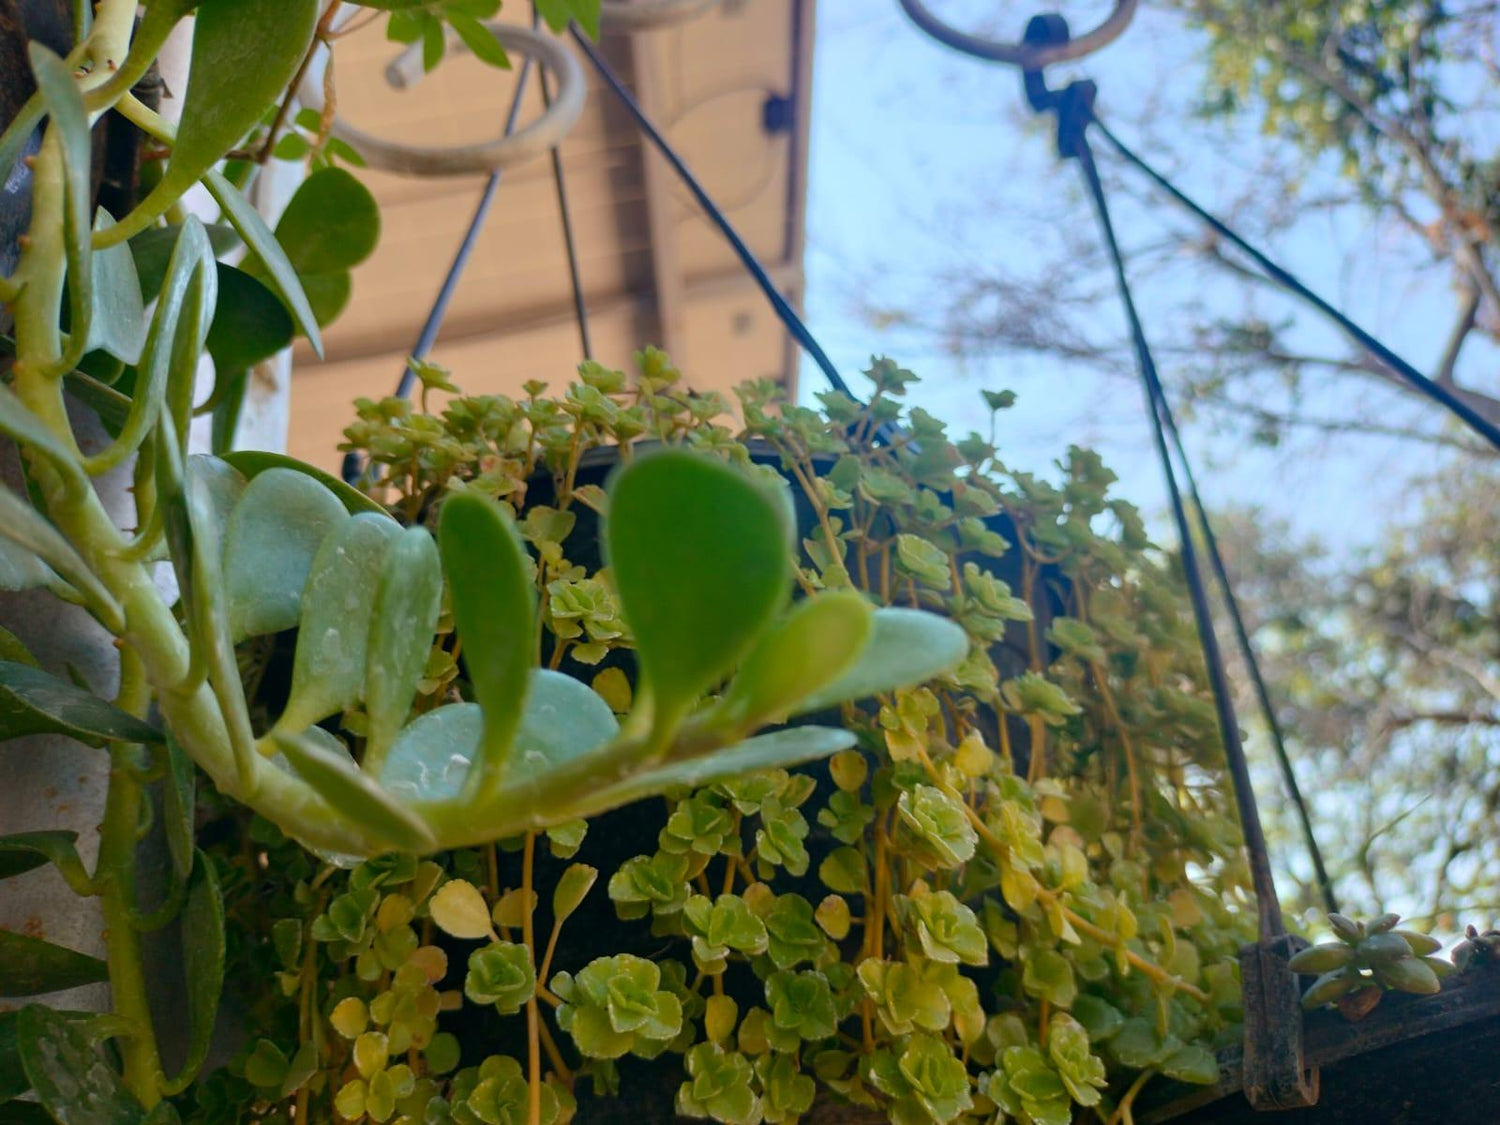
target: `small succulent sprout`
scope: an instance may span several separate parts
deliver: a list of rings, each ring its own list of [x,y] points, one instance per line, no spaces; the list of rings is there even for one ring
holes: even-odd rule
[[[1500,963],[1500,930],[1494,929],[1481,933],[1473,924],[1466,927],[1465,938],[1458,943],[1453,950],[1452,959],[1459,972],[1466,972],[1482,965]]]
[[[1360,1019],[1374,1006],[1383,990],[1394,990],[1427,996],[1441,990],[1441,978],[1453,969],[1450,964],[1430,955],[1441,949],[1441,943],[1428,935],[1396,928],[1400,916],[1387,913],[1366,924],[1339,914],[1329,914],[1328,922],[1339,940],[1316,944],[1295,954],[1288,963],[1293,972],[1319,978],[1303,994],[1303,1006],[1309,1010],[1336,1002],[1349,1019]]]
[[[1366,929],[1363,924],[1355,921],[1339,913],[1329,913],[1328,921],[1335,934],[1342,940],[1353,944],[1363,939],[1366,933]]]

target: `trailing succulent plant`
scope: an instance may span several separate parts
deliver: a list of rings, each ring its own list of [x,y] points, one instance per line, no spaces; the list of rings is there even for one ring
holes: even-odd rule
[[[1303,1006],[1310,1009],[1334,1003],[1350,1019],[1362,1018],[1377,1004],[1385,991],[1392,990],[1428,996],[1441,990],[1441,979],[1454,971],[1454,964],[1437,956],[1443,943],[1427,934],[1396,928],[1401,918],[1391,912],[1367,923],[1333,912],[1326,917],[1335,940],[1313,945],[1293,955],[1289,965],[1294,972],[1318,977],[1303,994]]]
[[[633,377],[589,363],[562,397],[463,396],[440,367],[417,365],[424,391],[448,396],[439,414],[400,400],[360,401],[346,448],[366,458],[366,487],[410,528],[445,527],[454,514],[508,508],[527,550],[516,558],[538,605],[526,655],[571,692],[592,690],[632,737],[655,741],[640,698],[663,699],[649,638],[624,591],[633,577],[613,543],[601,560],[590,531],[629,514],[633,474],[668,465],[793,484],[802,541],[777,540],[802,595],[775,634],[786,642],[742,656],[739,678],[689,709],[661,703],[691,735],[762,713],[792,714],[816,670],[842,660],[847,627],[817,605],[854,606],[896,636],[914,610],[938,611],[963,628],[959,662],[894,692],[855,676],[840,694],[868,701],[834,706],[831,692],[801,706],[851,741],[816,770],[739,760],[736,775],[683,772],[662,780],[666,799],[599,819],[581,798],[563,823],[509,823],[499,840],[418,858],[386,856],[345,869],[308,854],[268,820],[216,800],[206,831],[227,841],[211,852],[229,909],[232,980],[280,982],[241,996],[252,1035],[238,1058],[203,1081],[183,1108],[189,1121],[321,1119],[511,1123],[603,1120],[604,1097],[641,1098],[667,1073],[679,1113],[738,1125],[799,1120],[819,1097],[846,1100],[899,1125],[976,1120],[1062,1125],[1081,1107],[1124,1116],[1148,1075],[1213,1082],[1216,1047],[1238,1036],[1237,950],[1252,930],[1247,879],[1194,639],[1170,564],[1150,545],[1135,509],[1107,495],[1111,476],[1089,452],[1070,450],[1056,484],[1002,467],[993,429],[1010,396],[988,395],[992,432],[954,442],[930,414],[900,406],[912,374],[879,360],[868,406],[831,393],[816,411],[781,402],[769,383],[740,388],[738,422],[721,396],[688,392],[664,354],[647,349]],[[429,639],[408,730],[448,721],[461,762],[484,728],[468,699],[479,696],[458,587]],[[271,686],[297,658],[282,641],[239,649],[251,681]],[[326,725],[367,749],[377,725],[367,703],[353,700]],[[691,583],[712,558],[668,550],[654,556],[661,583]],[[256,727],[273,726],[280,691],[265,688],[266,715],[251,702]],[[614,491],[599,487],[598,457],[623,465]],[[398,737],[383,773],[399,792],[402,756]],[[574,722],[565,702],[536,727]]]

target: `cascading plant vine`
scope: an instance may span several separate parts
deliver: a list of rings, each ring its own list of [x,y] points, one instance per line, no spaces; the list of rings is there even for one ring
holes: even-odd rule
[[[407,525],[443,524],[452,505],[480,492],[515,509],[538,605],[537,660],[628,714],[653,690],[646,635],[623,609],[627,571],[593,551],[589,527],[620,507],[597,483],[600,455],[632,467],[690,454],[791,480],[801,512],[794,571],[804,613],[831,596],[949,617],[967,636],[961,661],[926,681],[840,708],[839,727],[858,740],[812,772],[784,766],[669,787],[664,800],[410,863],[376,860],[345,871],[321,864],[268,824],[240,813],[215,858],[241,941],[231,957],[240,978],[281,980],[280,995],[247,995],[255,1031],[238,1059],[209,1079],[188,1119],[209,1122],[333,1112],[350,1121],[501,1123],[613,1120],[603,1099],[621,1098],[624,1120],[665,1120],[675,1112],[737,1125],[801,1120],[820,1098],[846,1101],[897,1125],[1013,1121],[1028,1125],[1130,1120],[1132,1104],[1151,1075],[1206,1084],[1219,1076],[1214,1051],[1239,1035],[1238,947],[1254,932],[1247,877],[1196,646],[1175,575],[1093,454],[1071,449],[1057,485],[1002,467],[993,424],[1012,396],[987,394],[992,433],[953,442],[930,414],[900,407],[911,373],[880,360],[868,406],[829,393],[816,411],[781,402],[770,383],[743,386],[734,418],[721,395],[688,392],[665,355],[647,348],[633,377],[590,363],[562,397],[464,396],[441,367],[416,365],[423,389],[451,396],[437,415],[403,400],[360,401],[346,448],[366,456],[368,489]],[[437,716],[474,693],[463,640],[442,620],[413,709]],[[794,685],[840,650],[836,629],[790,630],[775,662],[744,661]],[[697,715],[738,714],[745,695],[733,684]],[[690,581],[694,559],[674,553],[659,561],[669,582]],[[649,1109],[665,1065],[677,1095]],[[356,707],[342,721],[363,730],[369,719]]]
[[[347,294],[347,269],[364,252],[345,238],[343,204],[369,198],[346,171],[321,167],[271,233],[220,164],[259,132],[330,21],[313,0],[152,0],[137,25],[135,0],[103,0],[92,15],[79,4],[78,47],[66,60],[32,44],[36,95],[0,139],[0,167],[10,168],[38,124],[31,221],[16,270],[0,287],[14,324],[13,359],[0,392],[0,431],[19,448],[27,493],[0,490],[0,577],[6,587],[81,605],[117,642],[121,684],[112,701],[43,671],[8,633],[0,666],[0,738],[53,731],[101,745],[111,761],[98,860],[88,871],[67,831],[0,836],[0,879],[51,862],[77,893],[101,900],[107,950],[105,963],[34,937],[0,930],[0,997],[28,997],[107,978],[113,1010],[87,1017],[34,1003],[0,1018],[0,1104],[28,1091],[56,1121],[168,1122],[205,1061],[223,979],[226,930],[217,868],[195,844],[196,774],[282,832],[340,863],[377,857],[393,871],[419,870],[415,856],[553,828],[669,788],[804,762],[853,745],[853,733],[809,725],[757,735],[759,728],[837,701],[920,681],[959,661],[967,645],[961,629],[929,613],[876,608],[854,593],[834,591],[790,605],[792,522],[780,484],[701,455],[673,450],[638,459],[610,482],[605,542],[621,625],[633,636],[641,668],[633,705],[619,717],[593,689],[538,663],[533,567],[511,513],[487,488],[456,489],[435,528],[402,525],[365,496],[293,459],[263,454],[190,455],[187,445],[200,357],[212,354],[221,384],[287,342],[292,324],[311,340]],[[160,174],[135,208],[117,218],[92,209],[90,123],[114,108],[165,147]],[[187,1048],[168,1071],[152,1012],[142,942],[170,922],[183,934]],[[175,130],[129,93],[176,25],[193,15],[192,69]],[[415,1082],[363,1031],[351,1036],[361,1085],[340,1090],[340,1113],[375,1113]],[[247,692],[241,666],[260,638],[296,630],[290,691],[272,715]],[[466,698],[413,712],[441,619],[465,673]],[[415,18],[424,37],[440,16],[467,40],[497,2],[382,3],[398,32]],[[237,269],[216,261],[215,233],[182,209],[183,194],[202,183],[250,255]],[[171,864],[160,904],[137,887],[137,842],[155,821],[164,831]],[[390,876],[347,891],[313,938],[351,949],[362,933],[358,905]],[[503,1004],[518,993],[521,967],[502,953],[474,968],[473,993]],[[99,478],[130,462],[136,528],[122,531],[100,503]],[[66,410],[69,389],[97,405],[111,439],[102,450],[82,449]],[[392,986],[416,995],[437,969],[433,957],[401,958]],[[597,10],[597,1],[547,4],[555,21]],[[385,932],[401,934],[400,907],[378,917]],[[388,1023],[406,1013],[399,996],[375,1019]],[[156,579],[163,561],[177,580],[169,594]],[[820,660],[807,661],[807,635],[821,638]],[[504,1068],[480,1080],[507,1087]],[[277,309],[266,330],[262,297]],[[394,936],[377,956],[396,957]]]

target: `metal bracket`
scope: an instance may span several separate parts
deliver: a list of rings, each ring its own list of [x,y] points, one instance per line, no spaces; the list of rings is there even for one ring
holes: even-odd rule
[[[1305,1066],[1303,1046],[1303,1016],[1300,987],[1287,962],[1308,942],[1294,935],[1284,935],[1242,947],[1240,957],[1244,1017],[1243,1088],[1246,1098],[1257,1112],[1315,1106],[1319,1097],[1319,1070]]]
[[[1058,120],[1057,144],[1059,155],[1065,159],[1077,156],[1082,133],[1091,117],[1098,86],[1090,80],[1076,80],[1057,90],[1049,87],[1041,66],[1023,68],[1023,85],[1028,103],[1036,113],[1055,112]],[[1055,12],[1034,16],[1028,23],[1022,41],[1031,48],[1057,48],[1070,42],[1070,28],[1065,18]]]

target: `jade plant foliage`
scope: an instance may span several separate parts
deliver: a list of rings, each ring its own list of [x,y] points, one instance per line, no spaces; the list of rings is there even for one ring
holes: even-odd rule
[[[641,1099],[670,1074],[678,1113],[735,1125],[799,1121],[819,1101],[844,1100],[896,1125],[1122,1120],[1149,1077],[1215,1081],[1215,1049],[1240,1035],[1236,951],[1254,932],[1247,877],[1199,658],[1175,573],[1093,454],[1070,449],[1055,481],[1005,470],[995,440],[1010,395],[987,395],[990,432],[953,441],[928,413],[901,405],[913,376],[886,360],[873,365],[870,404],[823,394],[819,410],[782,403],[768,383],[741,387],[735,413],[721,396],[688,391],[664,354],[647,348],[631,376],[590,363],[560,397],[463,396],[443,369],[419,364],[420,402],[361,400],[346,446],[368,459],[364,487],[411,531],[507,505],[525,544],[524,575],[537,607],[526,658],[601,700],[633,737],[655,746],[658,722],[680,713],[662,677],[699,672],[709,698],[682,714],[678,741],[752,713],[809,710],[848,741],[825,764],[748,768],[734,776],[680,773],[658,799],[600,819],[581,803],[575,819],[428,856],[384,856],[346,869],[307,852],[266,819],[216,800],[212,823],[227,825],[210,857],[231,914],[231,979],[241,982],[249,1036],[239,1057],[207,1078],[182,1106],[188,1121],[301,1120],[555,1124],[591,1120],[601,1098]],[[776,540],[801,596],[722,689],[691,659],[673,673],[653,653],[655,622],[632,613],[633,563],[616,547],[598,555],[583,528],[618,525],[635,507],[627,483],[669,461],[794,485],[802,536]],[[464,598],[456,585],[424,655],[409,731],[449,722],[458,758],[491,733],[472,702],[488,689],[464,639]],[[808,698],[804,689],[841,655],[858,627],[824,606],[860,605],[894,652],[922,646],[913,612],[938,612],[962,629],[959,660],[920,683],[885,691],[860,663]],[[357,699],[336,716],[337,727],[374,746],[384,721]],[[655,557],[666,582],[687,582],[693,547]],[[410,777],[399,735],[385,761],[393,793]],[[598,486],[597,458],[619,462],[614,491]],[[239,651],[273,670],[286,650]],[[586,719],[555,713],[538,730]]]

